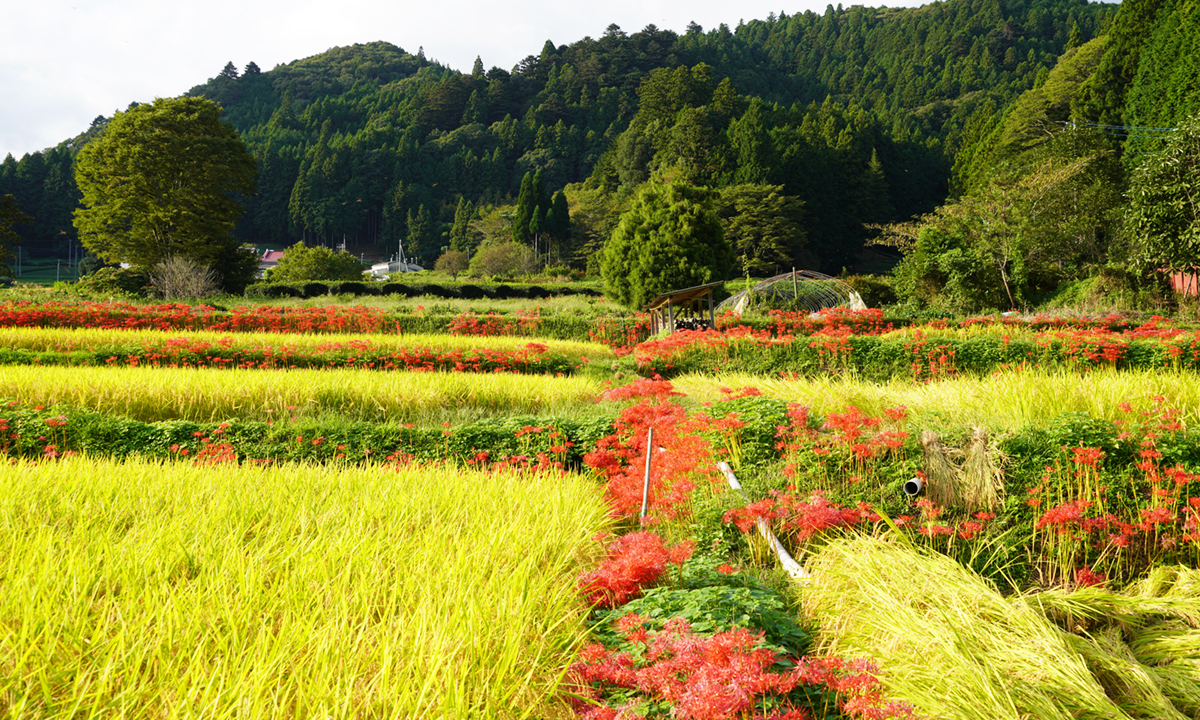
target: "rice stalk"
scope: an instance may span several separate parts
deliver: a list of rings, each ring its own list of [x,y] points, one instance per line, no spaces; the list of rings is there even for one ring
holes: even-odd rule
[[[602,361],[614,357],[612,350],[601,343],[520,336],[486,336],[408,333],[399,335],[352,333],[273,333],[228,331],[83,328],[48,328],[10,327],[0,329],[0,347],[38,351],[57,351],[64,352],[118,346],[138,346],[148,350],[182,345],[193,346],[231,347],[246,350],[262,348],[286,349],[299,353],[314,353],[335,350],[391,352],[421,348],[447,352],[490,350],[512,352],[533,343],[546,346],[549,352],[575,357],[583,356]]]
[[[384,372],[355,369],[321,370],[260,370],[141,367],[92,367],[88,368],[10,366],[0,367],[0,396],[25,404],[70,405],[148,422],[178,419],[205,422],[237,418],[262,421],[335,414],[361,420],[424,423],[471,420],[490,415],[551,414],[570,418],[587,412],[603,387],[595,380],[581,377],[552,377],[489,373],[485,374]]]
[[[1200,660],[1200,631],[1183,623],[1164,622],[1137,631],[1129,644],[1130,649],[1140,662],[1147,665],[1163,666],[1180,659]]]
[[[804,595],[805,606],[821,621],[821,651],[848,657],[865,656],[878,662],[889,697],[912,704],[923,717],[991,720],[998,718],[1130,718],[1110,699],[1060,631],[1040,613],[1021,602],[1008,602],[991,584],[949,558],[886,539],[863,537],[832,541],[807,561],[813,576]]]
[[[1144,597],[1159,597],[1200,599],[1200,569],[1177,566],[1158,566],[1151,569],[1147,576],[1129,588],[1128,593]]]
[[[1017,372],[1004,372],[981,377],[958,377],[951,381],[925,383],[903,379],[875,382],[842,376],[784,379],[742,373],[688,374],[672,380],[675,387],[698,403],[721,400],[720,387],[756,387],[765,396],[810,407],[815,414],[842,412],[850,404],[873,416],[882,415],[883,409],[904,405],[908,410],[910,422],[917,426],[986,426],[996,430],[1013,430],[1047,421],[1063,413],[1085,413],[1099,419],[1122,420],[1128,417],[1119,404],[1129,402],[1132,414],[1162,410],[1152,398],[1162,396],[1166,406],[1181,410],[1180,420],[1186,427],[1200,420],[1200,384],[1195,373],[1140,370],[1079,374],[1060,369],[1034,369]]]
[[[402,717],[522,718],[567,716],[556,692],[573,652],[585,640],[585,610],[573,580],[596,550],[592,536],[608,524],[608,512],[594,484],[583,478],[487,474],[443,468],[219,467],[137,461],[123,463],[75,457],[55,462],[0,464],[0,695],[0,715],[7,717],[326,717],[349,718]]]
[[[1172,703],[1178,711],[1192,718],[1200,717],[1200,661],[1193,659],[1181,659],[1162,666],[1151,666],[1147,669],[1156,679],[1163,693]]]
[[[1162,689],[1157,676],[1136,658],[1125,643],[1119,628],[1111,626],[1087,636],[1065,634],[1068,645],[1082,657],[1098,682],[1110,698],[1132,717],[1150,720],[1186,720],[1187,716],[1180,713]]]
[[[1083,587],[1074,590],[1048,589],[1025,596],[1026,602],[1066,629],[1071,630],[1078,626],[1102,623],[1119,623],[1128,627],[1143,627],[1159,618],[1176,618],[1194,627],[1200,627],[1200,598],[1175,595],[1165,595],[1154,597],[1118,593],[1099,587]]]

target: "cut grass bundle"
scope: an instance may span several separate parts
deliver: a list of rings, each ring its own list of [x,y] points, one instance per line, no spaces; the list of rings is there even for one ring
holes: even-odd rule
[[[353,419],[419,423],[472,421],[486,416],[539,414],[571,417],[585,414],[602,388],[597,381],[579,377],[558,378],[497,373],[472,375],[449,373],[384,373],[368,370],[238,370],[151,368],[4,367],[0,369],[0,396],[31,405],[67,404],[148,422],[176,419],[209,422],[237,417],[248,420],[285,420],[290,417],[316,417],[336,414]]]
[[[990,446],[988,430],[983,427],[975,427],[973,431],[967,448],[961,470],[964,492],[964,504],[970,509],[992,511],[1000,505],[1003,488],[1003,474],[994,459],[998,452]]]
[[[928,430],[923,431],[920,436],[923,458],[922,464],[928,483],[925,491],[930,500],[938,506],[946,508],[960,508],[969,512],[994,510],[1000,503],[1000,496],[1003,486],[1001,473],[992,458],[996,451],[989,447],[989,436],[986,428],[976,427],[972,432],[965,452],[946,446],[936,432]],[[956,463],[953,456],[962,456],[961,462]]]
[[[0,465],[0,713],[7,717],[416,717],[499,718],[565,716],[556,688],[584,632],[584,610],[573,579],[593,550],[592,535],[606,526],[607,512],[593,484],[580,478],[481,474],[444,469],[320,468],[294,466],[229,468],[132,462],[119,464],[76,457],[49,463]]]
[[[1005,600],[990,584],[949,558],[878,538],[861,537],[830,542],[807,562],[813,577],[805,593],[805,604],[821,621],[821,652],[843,656],[866,656],[880,663],[888,696],[915,705],[919,714],[934,718],[1042,718],[1129,718],[1107,695],[1061,632],[1040,613],[1022,603]]]
[[[929,430],[921,432],[920,440],[923,456],[923,466],[927,481],[926,492],[928,498],[940,507],[959,507],[962,503],[963,490],[960,486],[959,470],[950,459],[950,450],[941,441],[937,433]]]

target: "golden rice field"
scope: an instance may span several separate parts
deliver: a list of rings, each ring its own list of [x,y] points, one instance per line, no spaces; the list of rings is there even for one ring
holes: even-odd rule
[[[981,425],[1000,428],[1017,428],[1032,423],[1044,423],[1063,413],[1078,412],[1110,420],[1127,418],[1120,404],[1129,403],[1132,413],[1143,412],[1155,406],[1157,395],[1168,406],[1182,411],[1181,419],[1185,424],[1200,421],[1200,375],[1189,372],[1151,371],[1142,370],[1120,371],[1100,370],[1081,374],[1066,371],[1030,369],[927,383],[898,378],[887,382],[871,382],[842,377],[783,379],[744,374],[690,374],[671,381],[677,389],[698,402],[710,402],[722,398],[721,388],[756,387],[765,396],[808,406],[817,413],[841,412],[850,404],[872,415],[880,415],[883,409],[904,405],[915,419],[959,426]]]
[[[356,419],[430,424],[447,420],[463,421],[491,415],[533,414],[571,416],[586,412],[603,389],[598,380],[582,377],[553,377],[499,373],[480,374],[383,372],[355,369],[319,370],[259,370],[134,367],[62,367],[0,366],[0,396],[26,404],[68,404],[148,422],[173,419],[217,421],[233,418],[259,420],[339,414]]]
[[[116,346],[137,346],[149,349],[162,349],[172,347],[232,347],[246,350],[263,348],[286,349],[300,354],[342,350],[355,351],[395,352],[420,348],[446,352],[487,350],[509,352],[522,349],[531,343],[545,346],[550,353],[572,357],[587,357],[591,360],[610,360],[615,356],[610,348],[599,343],[541,338],[498,336],[461,336],[441,334],[405,334],[401,335],[365,334],[240,333],[234,332],[138,330],[83,328],[41,328],[12,327],[0,329],[0,348],[66,352]]]
[[[77,457],[50,463],[12,462],[0,468],[0,717],[141,718],[186,717],[225,718],[512,718],[565,716],[556,689],[584,630],[585,607],[575,590],[574,577],[595,552],[592,535],[606,526],[606,512],[595,485],[579,478],[479,474],[462,470],[292,466],[231,468],[140,462],[117,463]]]

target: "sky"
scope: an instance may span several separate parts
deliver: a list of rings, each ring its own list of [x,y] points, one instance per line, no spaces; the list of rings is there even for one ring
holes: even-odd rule
[[[472,0],[341,0],[203,0],[15,0],[5,3],[4,28],[0,33],[0,159],[11,153],[16,158],[54,146],[85,131],[97,116],[109,116],[132,103],[179,95],[217,75],[230,60],[241,70],[253,60],[263,71],[337,47],[383,40],[414,54],[422,46],[427,58],[468,73],[478,55],[486,66],[509,70],[526,55],[538,55],[547,39],[564,46],[588,36],[598,39],[612,22],[631,34],[650,24],[681,33],[692,20],[708,30],[723,22],[734,28],[740,20],[765,19],[771,11],[791,14],[809,9],[822,13],[828,0],[803,0],[801,5],[784,5],[778,0],[744,0],[736,4],[717,0],[609,0],[605,2],[535,0],[519,3]],[[892,6],[923,4],[918,0],[886,3]]]

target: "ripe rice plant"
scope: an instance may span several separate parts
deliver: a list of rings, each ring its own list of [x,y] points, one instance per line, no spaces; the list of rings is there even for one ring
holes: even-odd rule
[[[13,327],[0,329],[0,347],[40,351],[49,350],[64,352],[114,346],[134,346],[161,351],[185,347],[195,353],[208,348],[286,348],[295,353],[327,352],[333,350],[367,350],[385,352],[423,348],[439,351],[478,350],[514,351],[525,347],[531,341],[527,337],[430,334],[412,334],[394,335],[372,334],[253,333],[202,331],[131,330],[103,328],[46,328]],[[613,354],[607,346],[591,342],[545,339],[538,342],[550,352],[574,357],[585,356],[601,360],[610,358]]]
[[[743,374],[691,374],[671,380],[676,387],[697,402],[711,402],[723,398],[722,388],[755,387],[762,395],[808,406],[813,412],[823,415],[854,405],[869,415],[880,415],[889,407],[905,406],[913,422],[925,423],[929,420],[952,426],[980,425],[991,428],[1015,429],[1036,422],[1045,422],[1063,413],[1077,412],[1108,420],[1125,419],[1122,403],[1128,403],[1134,413],[1155,410],[1155,396],[1163,397],[1169,406],[1184,410],[1180,420],[1187,425],[1200,419],[1200,376],[1190,373],[1137,370],[1081,375],[1062,370],[1024,370],[998,373],[984,377],[960,377],[952,382],[924,383],[898,379],[881,383],[841,377],[785,379]]]
[[[1003,598],[992,586],[948,557],[918,551],[903,543],[864,537],[831,542],[808,561],[814,578],[805,594],[805,603],[822,621],[820,641],[822,651],[873,658],[884,668],[883,681],[890,696],[913,705],[920,716],[988,720],[1003,718],[1129,718],[1108,696],[1063,634],[1038,611]]]
[[[379,370],[393,370],[569,374],[590,362],[589,353],[602,359],[612,354],[604,346],[578,342],[549,341],[550,345],[511,338],[490,342],[485,338],[429,335],[384,336],[354,335],[286,335],[200,332],[184,334],[149,330],[116,330],[17,328],[0,331],[0,364],[27,364],[91,366],[106,365],[239,368],[246,369],[358,367]]]
[[[0,714],[8,717],[424,717],[521,718],[565,715],[556,689],[583,638],[585,609],[573,579],[597,549],[591,538],[607,525],[607,513],[594,484],[578,477],[475,473],[439,468],[199,467],[183,463],[111,462],[75,457],[49,462],[0,465]]]
[[[467,421],[490,415],[555,415],[569,417],[586,413],[601,389],[597,381],[580,377],[550,377],[496,373],[470,375],[457,373],[384,373],[360,369],[320,370],[233,370],[136,367],[94,367],[84,368],[13,366],[0,368],[0,396],[29,405],[71,405],[148,422],[177,419],[209,422],[235,418],[264,421],[337,414],[354,419],[422,423]]]

